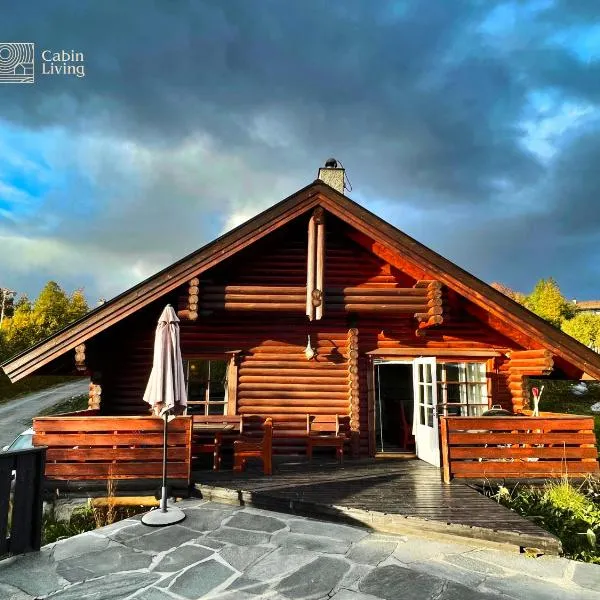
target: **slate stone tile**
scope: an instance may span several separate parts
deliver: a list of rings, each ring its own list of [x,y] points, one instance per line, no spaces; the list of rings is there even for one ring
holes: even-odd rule
[[[126,573],[115,575],[108,575],[73,585],[49,597],[53,600],[121,600],[141,589],[152,584],[158,579],[158,575],[150,573]]]
[[[200,508],[202,509],[189,509],[185,511],[186,519],[180,525],[201,532],[208,531],[212,531],[220,527],[223,520],[232,515],[219,510],[211,510]]]
[[[391,555],[398,545],[396,542],[382,541],[376,541],[366,538],[357,543],[352,546],[346,556],[350,561],[363,564],[376,565],[383,561]]]
[[[171,574],[158,581],[154,584],[154,587],[161,588],[168,588],[169,586],[179,574],[178,572]]]
[[[427,540],[411,537],[405,542],[399,543],[394,553],[394,557],[403,563],[410,563],[418,561],[424,561],[429,559],[451,554],[457,554],[472,551],[472,547],[456,543],[440,542],[433,540]]]
[[[0,584],[0,597],[4,600],[32,600],[35,598],[30,595],[15,587],[1,583]]]
[[[349,564],[341,559],[330,557],[320,557],[281,580],[275,589],[287,597],[292,599],[301,598],[306,600],[319,598],[328,594],[334,588],[349,569]]]
[[[446,581],[426,574],[420,574],[409,569],[392,565],[375,569],[360,582],[358,586],[359,591],[387,600],[424,600],[434,596],[439,598]]]
[[[312,551],[333,554],[344,554],[350,549],[350,542],[329,537],[322,537],[315,535],[309,535],[285,531],[274,535],[272,539],[272,543],[278,546],[300,548]]]
[[[286,527],[286,524],[278,519],[267,516],[264,516],[256,514],[251,514],[241,511],[234,514],[234,516],[226,523],[227,527],[231,527],[241,529],[259,531],[267,533],[272,533]]]
[[[504,594],[512,598],[519,600],[547,600],[551,599],[570,600],[577,600],[596,599],[599,597],[597,592],[580,588],[577,590],[562,588],[555,583],[545,581],[522,574],[518,574],[509,577],[489,579],[482,584],[479,589],[485,592],[494,592]]]
[[[442,593],[438,600],[500,600],[499,596],[494,593],[486,593],[466,587],[463,585],[451,582],[447,582],[443,589]],[[527,597],[523,597],[519,600],[523,600]]]
[[[268,542],[270,538],[270,535],[258,532],[249,531],[231,528],[223,527],[207,535],[207,537],[241,546],[250,546],[264,544]]]
[[[359,582],[370,573],[373,568],[372,566],[359,564],[358,565],[354,564],[344,576],[340,582],[338,587],[356,590]]]
[[[480,560],[469,553],[465,554],[461,554],[449,555],[444,558],[444,562],[461,567],[462,568],[476,573],[480,573],[487,576],[502,576],[507,575],[506,569],[489,562]]]
[[[54,545],[53,552],[53,556],[56,561],[62,560],[87,553],[106,549],[112,541],[106,537],[96,535],[90,532],[87,532],[58,542]]]
[[[341,589],[332,596],[331,595],[331,600],[380,600],[377,597],[367,594],[346,589]]]
[[[469,556],[516,572],[542,577],[547,577],[550,572],[554,578],[562,578],[569,563],[567,559],[551,556],[542,556],[538,558],[532,558],[522,554],[490,549],[481,549],[469,553]]]
[[[121,521],[116,521],[115,523],[105,526],[100,529],[96,530],[96,534],[97,533],[108,536],[118,531],[131,526],[140,524],[139,521],[133,520],[132,518],[128,518]]]
[[[233,590],[235,591],[219,593],[218,596],[213,597],[219,600],[258,600],[258,596],[247,591]],[[273,596],[270,594],[265,597],[269,600],[286,600],[284,597],[283,599],[279,596]]]
[[[234,512],[238,511],[242,509],[242,507],[235,505],[210,501],[207,501],[202,507],[203,509],[218,510],[224,513],[228,513],[230,514]]]
[[[210,549],[217,550],[226,547],[226,544],[217,540],[204,536],[200,536],[193,542],[197,545],[205,547]]]
[[[97,531],[113,540],[120,543],[124,543],[131,539],[139,537],[154,531],[154,528],[145,525],[140,522],[130,522],[125,526],[116,529],[112,529],[107,532],[104,528]]]
[[[161,590],[154,587],[152,587],[142,591],[140,594],[133,597],[136,600],[173,600],[173,596],[172,596]]]
[[[242,547],[230,546],[221,550],[219,554],[231,567],[241,572],[268,552],[273,551],[273,548],[257,546],[248,546]]]
[[[49,552],[41,552],[27,554],[2,561],[0,568],[0,579],[3,584],[7,584],[34,596],[42,596],[58,590],[66,586],[68,582],[56,573],[56,565]]]
[[[227,589],[227,591],[232,590],[238,590],[245,593],[255,595],[263,594],[270,587],[268,583],[263,583],[257,580],[252,579],[242,576],[241,576],[232,583]]]
[[[578,563],[574,566],[573,580],[577,585],[600,592],[600,565],[596,564]]]
[[[322,521],[307,519],[297,519],[289,521],[290,530],[295,533],[299,533],[322,536],[344,541],[355,542],[364,538],[369,534],[366,530],[355,527]]]
[[[446,579],[466,586],[475,588],[486,579],[486,575],[480,572],[468,570],[443,561],[435,560],[436,559],[427,561],[410,563],[409,567],[411,570],[437,577],[441,579]]]
[[[194,563],[204,560],[213,554],[212,550],[193,545],[186,545],[175,549],[163,557],[153,570],[159,572],[175,572],[183,569]]]
[[[152,561],[152,556],[141,552],[136,552],[124,546],[116,546],[102,551],[89,553],[84,555],[63,560],[57,563],[57,573],[72,582],[122,571],[131,571],[148,568]]]
[[[232,569],[213,559],[210,559],[191,568],[181,574],[169,588],[170,591],[185,598],[194,599],[199,598],[225,582],[231,577],[237,574]]]
[[[319,555],[313,552],[292,548],[278,548],[265,556],[246,570],[245,576],[263,581],[267,581],[283,577],[310,562],[318,558]]]
[[[177,547],[186,542],[198,538],[198,532],[195,532],[179,525],[170,525],[172,526],[161,528],[151,528],[151,533],[128,539],[122,540],[122,543],[140,550],[157,553]]]

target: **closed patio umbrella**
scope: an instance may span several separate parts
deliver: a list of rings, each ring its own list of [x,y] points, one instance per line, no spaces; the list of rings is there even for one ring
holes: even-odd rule
[[[167,426],[170,414],[182,413],[187,404],[187,395],[180,347],[179,320],[171,305],[167,305],[160,316],[155,336],[153,363],[152,369],[143,399],[152,406],[153,414],[163,417],[163,469],[160,507],[145,514],[142,518],[142,522],[148,525],[159,526],[177,523],[185,519],[185,514],[180,509],[167,505]]]

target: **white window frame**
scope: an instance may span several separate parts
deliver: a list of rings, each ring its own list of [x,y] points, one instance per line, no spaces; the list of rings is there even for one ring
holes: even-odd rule
[[[229,394],[230,360],[225,356],[193,356],[184,358],[184,362],[186,381],[186,386],[188,390],[188,407],[203,407],[203,412],[193,412],[200,416],[207,416],[213,414],[221,414],[228,415]],[[208,362],[208,378],[206,387],[204,400],[190,400],[189,395],[190,364],[194,361],[204,361]],[[225,363],[225,379],[222,383],[224,390],[224,400],[210,400],[211,379],[210,374],[211,363],[218,361]],[[223,407],[223,413],[213,413],[209,412],[209,407],[219,405]]]
[[[487,373],[487,362],[474,360],[470,361],[458,361],[449,360],[445,361],[438,361],[438,366],[441,372],[441,376],[438,380],[439,389],[438,398],[439,405],[442,407],[442,414],[448,417],[448,407],[458,407],[460,410],[460,416],[480,416],[483,411],[489,408],[490,404],[489,387],[489,379]],[[473,381],[469,380],[467,366],[469,364],[477,364],[483,369],[484,377],[477,381]],[[460,402],[448,402],[448,385],[454,386],[458,386]],[[446,365],[458,365],[458,381],[449,381],[447,377],[447,372]],[[470,402],[468,390],[469,386],[473,387],[480,386],[480,402]]]

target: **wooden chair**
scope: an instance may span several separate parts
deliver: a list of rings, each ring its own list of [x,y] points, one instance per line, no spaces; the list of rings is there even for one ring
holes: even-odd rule
[[[415,449],[415,439],[412,433],[412,423],[407,422],[403,401],[400,405],[400,409],[402,425],[403,447],[405,450],[409,450],[411,448]]]
[[[312,460],[313,447],[334,447],[336,450],[336,458],[343,463],[343,454],[346,437],[340,430],[340,419],[339,415],[313,415],[307,414],[307,456],[309,460]]]
[[[272,439],[273,423],[271,418],[264,419],[259,416],[243,416],[241,421],[240,436],[233,444],[234,460],[233,470],[236,472],[241,472],[245,470],[248,458],[260,458],[263,462],[263,471],[265,475],[272,475]]]
[[[194,415],[193,420],[192,443],[192,457],[200,455],[198,454],[208,453],[213,455],[213,471],[219,471],[221,466],[221,454],[224,433],[228,433],[241,428],[240,417],[231,417]]]

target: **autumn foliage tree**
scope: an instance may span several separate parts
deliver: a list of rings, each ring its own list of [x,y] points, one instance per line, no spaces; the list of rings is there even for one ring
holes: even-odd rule
[[[577,312],[575,303],[568,300],[564,297],[556,281],[552,278],[539,280],[530,294],[526,295],[515,291],[499,283],[491,283],[494,288],[520,303],[539,316],[543,318],[584,344],[600,352],[600,315],[587,312]]]
[[[12,316],[4,319],[0,332],[0,361],[10,357],[41,341],[85,314],[89,309],[82,290],[76,290],[69,296],[55,281],[49,281],[44,287],[33,303],[24,295],[20,296],[15,302]]]

